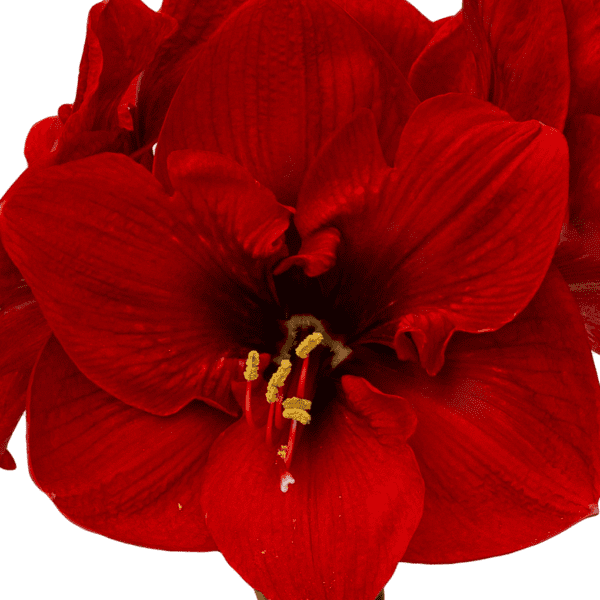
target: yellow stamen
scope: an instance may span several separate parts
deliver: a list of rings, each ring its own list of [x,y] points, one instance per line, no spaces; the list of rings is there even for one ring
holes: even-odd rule
[[[259,353],[253,349],[248,355],[246,363],[246,369],[244,373],[244,378],[248,381],[252,381],[258,379],[258,368],[260,360]]]
[[[283,400],[283,407],[287,409],[297,408],[303,410],[308,410],[312,407],[312,402],[306,399],[295,397],[291,397]]]
[[[296,349],[296,353],[299,358],[305,359],[312,350],[324,340],[323,335],[318,332],[314,332],[308,336],[300,343]]]
[[[285,418],[292,419],[299,422],[303,425],[306,425],[310,423],[311,417],[308,412],[304,410],[295,408],[289,408],[284,410],[282,416]]]
[[[282,445],[280,449],[277,452],[280,457],[285,461],[287,457],[288,446],[286,445]]]
[[[284,358],[277,370],[271,377],[267,387],[266,398],[269,403],[273,403],[277,401],[278,388],[283,386],[287,377],[291,370],[291,362]]]

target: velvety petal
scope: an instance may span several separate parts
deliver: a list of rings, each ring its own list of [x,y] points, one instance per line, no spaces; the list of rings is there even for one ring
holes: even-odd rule
[[[340,6],[368,31],[379,42],[394,61],[405,77],[407,77],[411,67],[416,58],[431,39],[436,30],[435,25],[406,0],[334,0]]]
[[[25,153],[30,166],[47,166],[81,158],[104,151],[123,151],[127,154],[133,150],[128,132],[120,127],[118,109],[122,99],[131,82],[153,59],[157,49],[176,27],[176,21],[167,15],[154,12],[140,0],[109,0],[94,5],[89,14],[86,40],[81,62],[76,98],[72,106],[63,106],[59,112],[60,124],[54,117],[44,120],[34,126],[27,139]]]
[[[566,22],[561,0],[531,0],[524,2],[517,0],[507,0],[500,2],[493,0],[465,0],[463,12],[467,30],[473,34],[478,44],[482,36],[487,39],[493,63],[493,87],[490,91],[490,101],[508,112],[517,120],[535,119],[562,131],[568,108],[570,88],[569,59]],[[480,53],[479,60],[485,58]]]
[[[323,227],[336,227],[342,236],[336,269],[336,298],[332,313],[356,326],[356,335],[367,341],[387,343],[377,334],[377,327],[397,325],[397,337],[411,332],[422,362],[432,375],[443,365],[443,349],[453,331],[481,332],[495,330],[514,318],[533,297],[548,268],[557,243],[567,202],[568,162],[565,140],[558,132],[537,122],[518,123],[490,104],[462,95],[448,95],[430,99],[419,106],[403,131],[394,169],[384,167],[372,115],[363,110],[325,146],[303,183],[295,221],[302,238],[308,242]]]
[[[426,490],[424,515],[404,558],[408,562],[445,563],[474,560],[512,552],[541,542],[598,511],[600,450],[599,426],[600,388],[578,308],[557,270],[552,268],[533,301],[515,320],[496,332],[477,335],[459,333],[449,342],[445,366],[436,377],[430,377],[414,363],[403,363],[376,352],[354,353],[355,364],[347,366],[347,371],[365,377],[381,390],[408,398],[417,414],[418,426],[410,441],[424,477]]]
[[[160,45],[153,60],[144,71],[140,81],[136,114],[136,129],[140,138],[140,145],[153,144],[157,139],[172,98],[185,73],[196,56],[200,47],[230,13],[246,0],[204,0],[200,3],[196,0],[164,0],[159,13],[175,18],[178,24],[176,31]]]
[[[185,152],[171,158],[176,180],[185,191],[169,198],[147,170],[122,155],[104,154],[50,168],[26,172],[8,192],[0,220],[0,230],[5,247],[31,287],[50,326],[73,361],[89,379],[124,402],[156,414],[172,414],[197,397],[236,416],[240,412],[229,387],[239,357],[246,357],[249,349],[263,350],[280,332],[266,307],[271,301],[265,274],[266,265],[282,252],[282,237],[288,224],[289,210],[278,204],[270,192],[259,186],[240,166],[223,157]],[[255,227],[257,219],[265,222],[258,233]],[[230,179],[233,191],[225,190]]]
[[[211,444],[234,421],[229,416],[195,401],[175,415],[164,417],[152,415],[126,405],[100,389],[82,375],[53,337],[44,350],[35,368],[28,404],[28,450],[31,473],[38,487],[48,495],[67,518],[83,528],[128,543],[167,550],[208,551],[216,549],[206,527],[200,497],[205,466]]]
[[[469,94],[483,100],[488,100],[491,72],[489,64],[486,70],[481,61],[477,60],[472,46],[472,42],[465,28],[461,11],[441,25],[430,42],[423,50],[413,64],[408,77],[409,83],[421,100],[425,100],[434,96],[453,92]]]
[[[432,41],[416,61],[409,76],[410,83],[422,100],[437,94],[452,92],[468,93],[494,103],[520,121],[535,119],[562,131],[568,108],[570,83],[566,25],[561,0],[508,0],[501,2],[493,0],[465,0],[462,13],[441,27]]]
[[[596,0],[562,0],[567,25],[569,58],[571,74],[571,93],[569,109],[570,114],[593,113],[600,115],[600,11]]]
[[[583,115],[572,118],[565,132],[569,143],[570,157],[570,211],[569,222],[565,225],[555,261],[579,304],[593,349],[600,352],[600,116],[590,115]]]
[[[202,500],[210,533],[229,564],[252,586],[271,600],[362,600],[375,597],[392,575],[418,523],[422,507],[423,485],[413,454],[406,441],[415,427],[414,415],[404,399],[381,393],[359,377],[344,377],[336,401],[329,394],[315,395],[315,404],[323,402],[323,411],[303,430],[299,445],[295,447],[290,470],[295,480],[286,493],[281,492],[276,448],[266,445],[263,431],[250,428],[241,420],[226,431],[213,445],[206,469]]]
[[[32,367],[37,356],[50,335],[50,330],[29,288],[23,279],[21,274],[10,259],[3,246],[0,243],[0,468],[14,469],[16,465],[7,448],[11,435],[25,409],[25,394]]]
[[[173,99],[158,142],[154,167],[156,176],[168,189],[167,157],[174,150],[190,148],[218,152],[231,157],[248,169],[256,179],[273,191],[279,200],[288,205],[294,205],[303,175],[320,146],[337,127],[359,107],[374,108],[383,145],[390,162],[396,149],[401,129],[418,101],[402,74],[373,38],[338,6],[326,0],[250,0],[231,16],[201,49],[182,81]]]
[[[0,377],[0,468],[8,470],[12,470],[16,468],[16,464],[7,447],[11,437],[19,421],[25,410],[26,404],[26,393],[32,369],[32,364],[24,367],[20,370]]]
[[[21,369],[25,365],[32,365],[39,352],[49,337],[51,332],[28,285],[23,281],[9,293],[2,294],[2,300],[0,308],[0,377]]]

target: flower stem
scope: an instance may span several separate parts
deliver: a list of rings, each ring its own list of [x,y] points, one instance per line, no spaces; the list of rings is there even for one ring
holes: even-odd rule
[[[257,598],[257,600],[267,600],[264,595],[260,592],[256,590],[255,591]],[[385,599],[384,594],[384,590],[382,589],[380,593],[378,595],[375,600],[383,600]]]

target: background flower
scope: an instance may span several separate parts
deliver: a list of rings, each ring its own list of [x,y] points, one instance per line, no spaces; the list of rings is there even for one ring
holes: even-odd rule
[[[209,598],[217,594],[227,600],[248,597],[249,591],[218,554],[204,555],[174,555],[121,545],[72,527],[65,529],[65,522],[49,501],[35,489],[24,468],[11,475],[23,477],[39,505],[31,509],[19,526],[34,532],[22,563],[28,569],[35,568],[40,581],[44,582],[43,597],[73,597],[104,598],[109,595],[117,599],[131,597],[159,598],[167,594],[176,598]],[[457,565],[450,567],[423,567],[402,564],[390,584],[386,588],[389,598],[438,598],[444,589],[446,598],[461,597],[480,597],[478,586],[484,585],[489,578],[511,580],[506,564],[511,560],[524,568],[524,580],[517,575],[512,576],[512,586],[504,590],[497,588],[486,597],[505,597],[509,592],[516,598],[527,598],[537,594],[552,599],[566,596],[567,589],[576,596],[588,586],[582,578],[585,572],[585,556],[597,556],[597,550],[580,545],[581,553],[580,572],[570,574],[564,578],[562,591],[559,582],[551,578],[552,573],[578,562],[567,546],[566,540],[580,529],[592,540],[600,540],[600,526],[593,520],[540,546],[518,554],[472,565]],[[45,50],[28,24],[38,21],[52,32],[52,41],[48,41],[48,52],[69,33],[79,37],[69,46],[64,57],[43,68],[45,72],[54,74],[56,69],[66,72],[68,83],[64,86],[57,84],[53,77],[46,84],[37,80],[33,90],[27,93],[23,86],[26,79],[36,81],[35,71],[24,66],[19,58],[12,66],[20,70],[12,85],[6,85],[26,116],[26,124],[14,143],[3,136],[3,151],[9,152],[8,158],[14,157],[32,121],[54,113],[58,105],[71,101],[84,33],[83,27],[89,6],[78,1],[67,5],[64,1],[53,4],[53,11],[65,11],[60,16],[39,14],[6,18],[13,25],[27,22],[28,27],[18,32],[22,40],[30,45],[38,65]],[[13,520],[13,508],[2,506],[0,527],[4,541],[0,555],[3,559],[3,568],[6,573],[16,572],[19,560],[4,537],[7,524]],[[43,548],[45,555],[31,557],[32,548],[39,545],[39,529],[32,521],[39,516],[41,528],[45,530],[49,519],[54,518],[59,526],[50,545]],[[537,576],[525,557],[539,551],[543,555],[547,546],[555,546],[560,555],[554,565],[544,557],[545,565]],[[3,174],[8,178],[0,184],[2,192],[15,179],[24,165],[17,165],[12,172],[3,159]],[[203,580],[213,569],[213,560],[222,567],[216,578],[220,585],[212,592]],[[84,579],[86,587],[79,589],[76,583],[77,557],[83,557],[82,567],[90,566]],[[49,98],[48,104],[34,114],[24,101],[37,95],[38,99]],[[17,110],[9,103],[12,98],[1,100],[7,122]],[[22,502],[23,495],[15,488],[10,498],[0,495],[0,501],[15,501],[16,506]],[[82,549],[88,542],[92,548],[106,548],[106,555],[100,558]],[[440,591],[418,587],[439,576]],[[6,596],[17,598],[35,595],[21,587],[21,592],[10,590]],[[448,15],[459,9],[448,2],[438,2]],[[131,558],[140,555],[142,564],[133,576]],[[490,569],[480,580],[473,575],[471,569]],[[238,579],[240,586],[220,588],[222,581],[228,582]],[[47,562],[49,552],[60,557],[57,566]],[[107,580],[105,589],[90,583],[94,578]],[[415,587],[411,588],[406,578],[412,570],[415,574]],[[2,55],[8,57],[20,54],[14,46]],[[164,567],[168,563],[181,568],[174,572],[167,572]],[[443,572],[455,577],[453,583],[443,582]],[[25,586],[24,577],[14,575],[18,586]],[[119,562],[124,563],[123,578],[118,575]],[[586,569],[591,575],[595,572],[591,561]],[[190,575],[188,580],[178,581],[186,572]],[[68,550],[74,550],[72,558],[68,558]],[[57,28],[62,20],[64,32]],[[148,3],[154,9],[160,3]],[[105,570],[101,575],[98,564]],[[20,462],[24,466],[23,453]]]

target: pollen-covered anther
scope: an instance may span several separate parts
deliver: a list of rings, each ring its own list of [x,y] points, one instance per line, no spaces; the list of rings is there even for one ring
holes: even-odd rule
[[[266,394],[266,398],[269,403],[273,403],[277,401],[278,389],[283,386],[287,377],[291,370],[291,362],[284,358],[277,370],[271,377],[268,384]]]
[[[260,361],[260,357],[258,351],[252,350],[248,355],[246,363],[246,369],[244,372],[244,378],[248,381],[255,381],[258,377],[258,368]]]
[[[299,422],[303,425],[306,425],[310,423],[311,417],[309,413],[305,410],[297,408],[286,408],[283,412],[283,417],[294,420]]]
[[[281,447],[277,452],[278,455],[285,461],[287,457],[288,447],[287,445],[281,445]]]
[[[303,398],[295,397],[291,397],[283,400],[283,407],[287,409],[293,409],[310,410],[312,405],[312,401]]]
[[[305,359],[312,350],[322,342],[324,338],[322,334],[318,332],[314,332],[306,337],[298,346],[295,351],[298,357]]]

